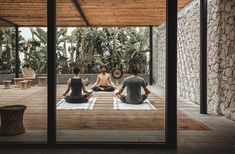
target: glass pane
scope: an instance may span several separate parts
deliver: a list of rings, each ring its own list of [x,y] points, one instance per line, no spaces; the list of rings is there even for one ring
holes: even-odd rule
[[[47,137],[47,90],[46,78],[47,62],[46,64],[47,55],[46,44],[47,46],[46,31],[38,31],[38,28],[31,26],[46,26],[46,2],[38,3],[32,3],[29,1],[24,1],[15,2],[11,1],[0,2],[1,17],[4,16],[4,20],[17,24],[19,28],[18,50],[16,51],[16,30],[13,24],[3,24],[2,17],[0,24],[0,112],[1,116],[0,129],[0,142],[7,142],[22,143],[38,141],[46,143]],[[19,67],[17,67],[17,52],[18,52],[19,63]],[[40,14],[38,14],[38,10],[40,10]],[[20,27],[24,25],[24,28]]]
[[[120,142],[164,142],[165,116],[165,96],[161,87],[154,85],[149,85],[149,60],[150,56],[149,39],[149,27],[94,27],[90,28],[74,27],[65,27],[57,29],[57,37],[59,38],[57,46],[57,58],[58,56],[57,66],[57,141],[77,141]],[[140,84],[144,81],[151,93],[144,103],[139,105],[123,103],[120,99],[116,97],[116,93],[121,89],[124,79],[132,76],[130,73],[131,68],[135,66],[138,70],[138,79],[136,84]],[[89,91],[93,90],[92,96],[87,103],[82,103],[77,100],[73,103],[73,94],[71,94],[73,90],[77,91],[76,86],[81,88],[80,78],[84,80],[86,90]],[[98,87],[99,83],[93,88],[94,84],[97,80],[97,76],[107,75],[109,74],[116,89],[114,89],[112,84],[107,87]],[[154,58],[161,60],[163,67],[165,64],[164,58],[154,56]],[[73,72],[77,66],[80,70],[77,77]],[[127,88],[121,95],[127,95]],[[104,65],[106,66],[107,73],[101,73],[105,70]],[[142,95],[146,92],[140,87]],[[68,86],[68,81],[71,86],[66,93]],[[164,79],[165,71],[162,70],[162,75]],[[63,95],[67,95],[65,99]],[[166,34],[163,31],[162,35]],[[156,42],[153,46],[156,47]],[[164,86],[164,81],[161,82]],[[158,69],[165,69],[161,67]]]
[[[1,113],[1,132],[0,141],[17,141],[21,142],[34,141],[46,141],[47,117],[47,91],[46,80],[45,80],[47,75],[46,72],[46,59],[47,53],[46,48],[46,44],[44,44],[40,38],[35,35],[33,37],[32,33],[38,34],[42,34],[36,30],[38,28],[19,28],[19,57],[20,63],[19,70],[19,77],[16,77],[16,69],[15,34],[15,28],[5,27],[0,29],[2,33],[3,39],[1,46],[1,72],[0,77],[2,82],[1,88],[0,103],[2,112]],[[22,107],[16,107],[13,105],[22,105],[26,107],[24,114]],[[5,135],[12,135],[14,136],[3,136]],[[20,133],[21,135],[13,135]],[[25,128],[25,134],[23,132]],[[21,118],[19,117],[24,116]]]
[[[57,141],[71,141],[112,142],[165,142],[165,97],[164,93],[165,77],[165,56],[165,48],[161,49],[162,55],[155,55],[158,51],[157,44],[165,44],[165,30],[161,33],[163,37],[162,42],[156,42],[159,37],[155,30],[153,43],[154,45],[153,57],[154,79],[155,83],[161,83],[162,87],[155,85],[149,85],[150,61],[149,24],[159,25],[164,22],[164,16],[158,14],[165,14],[165,9],[155,9],[158,7],[165,8],[165,2],[160,5],[151,1],[151,5],[143,1],[128,1],[124,4],[118,1],[105,1],[100,4],[99,1],[78,1],[80,5],[81,9],[76,8],[76,3],[72,4],[70,0],[64,0],[57,3],[57,62]],[[132,67],[137,68],[138,76],[136,76],[127,83],[121,97],[117,97],[116,94],[122,87],[125,78],[132,77],[130,71]],[[143,101],[145,92],[143,88],[141,88],[146,86],[151,92],[147,99]],[[87,94],[93,88],[92,97],[85,104]],[[73,71],[77,66],[80,70],[77,76]],[[134,80],[136,88],[132,88],[130,85]],[[70,13],[64,13],[65,7],[68,8]],[[157,67],[158,61],[163,63],[161,67]],[[101,72],[105,70],[102,66],[106,66],[106,74]],[[141,103],[139,104],[133,104],[123,103],[126,101],[132,103]],[[78,11],[83,11],[86,19]],[[90,23],[93,27],[83,27]],[[133,96],[129,99],[131,93],[136,94]],[[135,25],[130,27],[122,25]],[[84,83],[85,89],[81,88]],[[113,84],[110,82],[109,74]],[[154,23],[151,16],[154,16]],[[162,74],[157,74],[159,70]],[[109,27],[103,26],[99,25],[106,25]],[[96,81],[98,82],[95,86]]]

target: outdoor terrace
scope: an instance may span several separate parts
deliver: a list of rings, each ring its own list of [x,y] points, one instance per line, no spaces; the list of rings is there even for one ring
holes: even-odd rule
[[[114,93],[95,92],[93,96],[98,98],[92,110],[57,110],[57,118],[58,140],[63,141],[65,140],[70,141],[128,141],[136,142],[147,141],[164,141],[165,113],[165,98],[161,93],[155,90],[154,86],[149,86],[149,88],[153,90],[149,97],[150,102],[155,106],[156,110],[114,110],[113,103]],[[24,134],[12,137],[0,137],[0,140],[8,141],[17,140],[21,141],[24,140],[44,141],[46,136],[47,120],[47,90],[46,86],[41,86],[35,85],[35,86],[25,90],[18,88],[4,89],[1,85],[0,105],[3,106],[5,105],[22,104],[27,106],[24,116],[24,124],[27,132]],[[178,131],[190,131],[194,130],[201,131],[208,131],[211,129],[193,117],[189,115],[182,110],[178,108]],[[57,85],[57,102],[62,99],[62,95],[66,89],[66,85]]]

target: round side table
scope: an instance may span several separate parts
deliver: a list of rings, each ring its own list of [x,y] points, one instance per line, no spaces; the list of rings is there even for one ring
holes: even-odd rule
[[[3,80],[4,85],[4,89],[10,89],[11,81],[12,80]]]

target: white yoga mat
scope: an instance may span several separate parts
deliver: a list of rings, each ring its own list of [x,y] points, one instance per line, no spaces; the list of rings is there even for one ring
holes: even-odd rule
[[[119,99],[115,97],[114,99],[113,106],[114,104],[114,109],[117,110],[156,110],[156,108],[152,105],[148,99],[147,99],[141,104],[130,104],[124,103]]]
[[[68,110],[73,109],[88,110],[92,110],[96,101],[96,97],[91,97],[87,103],[70,103],[66,102],[64,99],[60,100],[56,105],[58,110],[59,109]]]

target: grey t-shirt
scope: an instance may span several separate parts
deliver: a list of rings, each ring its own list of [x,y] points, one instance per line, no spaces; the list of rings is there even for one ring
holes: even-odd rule
[[[125,78],[123,82],[122,88],[127,88],[127,92],[126,101],[129,103],[134,104],[138,104],[142,102],[143,98],[143,96],[141,94],[141,87],[145,87],[146,86],[145,83],[144,79],[138,76],[136,76],[132,75],[132,76]]]

